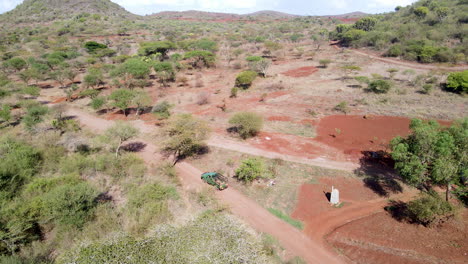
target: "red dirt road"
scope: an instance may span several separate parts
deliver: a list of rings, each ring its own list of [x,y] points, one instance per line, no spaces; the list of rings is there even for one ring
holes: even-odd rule
[[[343,263],[345,261],[334,255],[317,243],[313,241],[300,231],[283,221],[273,215],[252,200],[232,188],[217,193],[217,197],[227,205],[233,213],[241,218],[258,231],[264,232],[273,235],[287,251],[290,257],[297,256],[301,257],[309,263]],[[186,162],[179,162],[176,167],[182,183],[185,189],[199,189],[205,185],[200,179],[201,171]],[[66,113],[74,117],[82,124],[98,133],[102,133],[106,129],[111,126],[114,122],[109,120],[104,120],[77,109],[70,109]],[[153,144],[140,140],[136,140],[146,144],[146,148],[139,153],[148,165],[154,164],[156,160],[161,158],[157,147]],[[142,123],[137,123],[136,127],[147,126]]]

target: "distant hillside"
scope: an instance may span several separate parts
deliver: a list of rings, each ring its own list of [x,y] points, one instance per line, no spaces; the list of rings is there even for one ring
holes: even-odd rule
[[[352,25],[338,25],[332,37],[343,45],[353,47],[369,47],[382,52],[387,56],[400,57],[407,60],[418,61],[424,63],[439,62],[466,63],[468,59],[468,46],[466,42],[468,35],[468,0],[421,0],[406,7],[396,7],[395,12],[363,18]]]
[[[266,10],[264,11],[260,11],[248,14],[242,15],[244,17],[265,18],[272,19],[281,19],[288,18],[301,17],[298,15],[294,15],[281,12]]]
[[[67,19],[71,18],[75,15],[86,13],[93,14],[97,14],[110,17],[131,18],[136,16],[127,11],[122,7],[108,0],[24,0],[24,2],[11,11],[4,14],[0,15],[0,21],[5,22],[14,22],[18,23],[31,22],[42,22],[60,19]]]
[[[274,11],[260,11],[248,14],[241,15],[229,13],[210,12],[191,10],[186,11],[165,11],[156,13],[149,16],[167,19],[192,20],[198,20],[221,21],[227,21],[246,20],[251,19],[268,20],[285,19],[292,18],[300,16],[280,12]]]
[[[355,12],[348,13],[336,15],[327,15],[323,17],[343,18],[360,18],[370,15],[366,13],[358,11],[357,11]]]

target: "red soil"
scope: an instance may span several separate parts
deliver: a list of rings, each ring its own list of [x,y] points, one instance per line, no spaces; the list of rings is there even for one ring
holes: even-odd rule
[[[359,220],[348,223],[337,229],[328,237],[328,241],[334,246],[338,248],[349,258],[354,261],[365,264],[376,263],[468,263],[468,239],[466,227],[468,224],[468,215],[465,210],[458,220],[453,220],[435,228],[428,228],[418,225],[398,221],[394,219],[387,213],[383,212],[369,216]]]
[[[269,121],[282,121],[287,122],[293,120],[290,117],[286,116],[271,116],[266,119]]]
[[[61,103],[66,101],[66,98],[64,97],[60,97],[58,98],[53,100],[52,103],[52,104],[56,104]]]
[[[363,151],[371,151],[386,150],[390,140],[397,136],[407,136],[410,132],[409,126],[410,122],[409,118],[397,117],[375,116],[368,116],[366,117],[360,116],[335,115],[324,117],[319,123],[317,129],[317,136],[316,140],[344,151],[344,153],[352,155],[359,154]]]
[[[318,70],[316,67],[312,66],[306,66],[308,67],[303,67],[287,71],[282,73],[284,75],[292,77],[297,77],[295,78],[301,77],[305,77],[309,76],[318,71]]]

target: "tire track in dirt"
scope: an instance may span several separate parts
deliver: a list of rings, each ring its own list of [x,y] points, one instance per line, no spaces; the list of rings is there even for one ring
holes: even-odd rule
[[[330,169],[349,171],[353,171],[359,167],[359,164],[350,162],[346,162],[334,161],[323,158],[318,158],[310,159],[297,156],[286,155],[284,154],[268,151],[253,147],[247,144],[219,137],[220,136],[212,136],[207,142],[209,146],[211,146],[235,151],[252,155],[264,157],[270,159],[281,159],[287,161],[309,165],[322,167]]]
[[[276,238],[287,251],[289,257],[298,256],[302,257],[308,263],[344,263],[344,260],[324,248],[318,243],[312,240],[303,233],[270,213],[254,201],[232,188],[219,192],[215,195],[230,208],[231,212],[238,216],[256,230],[267,233]],[[189,190],[199,190],[205,185],[200,178],[201,171],[186,162],[180,162],[175,166],[184,189]],[[81,124],[98,133],[102,133],[109,127],[113,125],[115,121],[105,120],[101,119],[83,111],[76,109],[69,109],[66,113],[71,116],[74,116]],[[158,152],[158,148],[153,144],[140,139],[133,140],[138,141],[147,145],[139,154],[145,161],[149,165],[154,165],[155,161],[162,158]],[[140,123],[136,127],[145,126],[144,124]],[[129,123],[135,124],[134,121]]]
[[[389,58],[385,58],[380,56],[374,55],[367,52],[354,49],[350,49],[348,48],[345,50],[348,50],[354,53],[362,56],[366,56],[370,58],[375,59],[380,61],[403,66],[416,69],[429,70],[439,70],[454,71],[458,71],[467,70],[468,66],[456,66],[452,67],[433,65],[428,65],[422,64],[403,61]],[[341,48],[336,45],[332,45],[335,49],[339,49]]]

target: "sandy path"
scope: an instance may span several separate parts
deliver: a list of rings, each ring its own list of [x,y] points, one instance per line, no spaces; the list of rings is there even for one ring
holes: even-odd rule
[[[456,66],[450,67],[444,66],[432,65],[416,63],[409,62],[395,59],[383,57],[376,55],[360,50],[359,50],[347,48],[345,49],[348,50],[356,54],[369,57],[370,58],[385,62],[399,65],[408,67],[410,68],[426,70],[439,70],[454,71],[458,71],[467,70],[468,66]],[[339,49],[341,48],[336,45],[332,45],[335,49]]]
[[[230,188],[224,191],[216,193],[217,197],[228,206],[233,213],[241,218],[258,231],[268,233],[275,237],[288,252],[289,257],[297,256],[301,257],[309,263],[344,263],[344,261],[327,250],[300,231],[271,214],[265,209],[249,198],[245,196],[233,188]],[[203,173],[201,171],[186,162],[179,162],[176,167],[179,176],[184,189],[189,190],[198,190],[204,186],[199,176]],[[101,133],[106,129],[112,125],[115,121],[104,120],[77,109],[69,109],[66,114],[73,116],[82,124],[97,133]],[[148,165],[154,165],[156,160],[161,159],[161,155],[158,153],[158,149],[154,144],[138,139],[133,140],[138,141],[146,144],[146,147],[139,153]],[[144,124],[139,123],[137,128]]]
[[[263,150],[255,147],[253,147],[248,144],[220,137],[215,135],[211,137],[208,141],[208,145],[211,146],[244,153],[267,158],[272,159],[278,158],[287,161],[309,165],[322,167],[330,169],[335,169],[339,170],[352,171],[358,168],[360,164],[349,162],[334,161],[323,158],[318,158],[310,159],[298,156],[287,155],[275,152]]]

